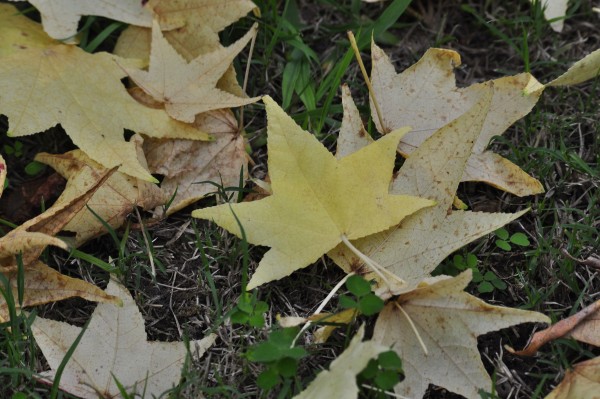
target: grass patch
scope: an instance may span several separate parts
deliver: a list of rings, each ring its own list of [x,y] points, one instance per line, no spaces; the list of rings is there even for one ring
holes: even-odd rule
[[[346,38],[347,29],[355,32],[364,59],[369,63],[368,47],[371,29],[399,70],[412,64],[430,47],[442,46],[460,51],[464,64],[456,73],[461,86],[527,70],[546,83],[600,44],[596,18],[587,2],[573,2],[563,34],[552,33],[538,5],[532,8],[527,1],[450,2],[413,2],[397,0],[371,6],[357,0],[343,2],[323,0],[312,2],[263,0],[254,2],[261,8],[261,19],[249,17],[221,32],[223,44],[232,43],[256,20],[261,26],[252,61],[248,95],[270,94],[303,127],[315,133],[326,145],[333,146],[342,114],[339,85],[348,83],[370,131],[375,130],[368,116],[368,94]],[[52,249],[46,260],[63,271],[101,283],[107,279],[107,271],[116,271],[135,295],[145,317],[149,339],[168,341],[199,338],[218,328],[219,341],[200,362],[188,362],[181,383],[170,393],[175,397],[275,397],[275,393],[257,382],[265,367],[245,354],[272,336],[279,315],[309,315],[344,274],[325,260],[295,273],[291,278],[275,282],[247,297],[243,285],[265,248],[252,247],[208,223],[190,220],[188,208],[154,225],[141,225],[135,216],[123,227],[68,255]],[[470,292],[494,304],[542,311],[556,320],[572,315],[598,297],[600,280],[593,269],[582,266],[563,254],[562,249],[579,259],[599,251],[600,186],[600,80],[564,90],[548,88],[532,112],[491,143],[492,148],[541,180],[547,192],[534,197],[518,198],[480,184],[463,184],[458,193],[473,210],[508,212],[527,205],[533,210],[506,228],[510,234],[523,233],[531,243],[526,246],[513,245],[509,252],[498,247],[494,233],[463,249],[442,264],[445,269],[471,267],[473,255],[483,280],[470,286]],[[574,363],[600,355],[599,349],[569,340],[559,340],[544,347],[535,362],[504,354],[500,343],[522,348],[528,337],[528,329],[516,329],[482,336],[479,343],[488,372],[494,373],[497,391],[489,397],[543,398]],[[0,397],[48,397],[51,388],[35,382],[34,375],[46,367],[28,329],[36,313],[16,315],[0,329]],[[354,326],[335,334],[329,344],[318,346],[305,345],[308,356],[297,359],[294,376],[281,385],[280,397],[290,397],[302,388],[346,346]],[[61,152],[74,147],[67,136],[60,132],[17,139],[6,138],[7,122],[0,117],[0,129],[8,163],[23,172],[37,151]],[[247,131],[257,163],[251,174],[262,179],[266,171],[264,111],[259,103],[246,109]],[[38,314],[83,325],[95,305],[76,299],[39,307]],[[110,49],[121,26],[98,18],[84,21],[86,50]],[[33,178],[24,172],[12,177],[7,194]],[[20,298],[12,296],[5,281],[0,281],[0,290],[14,310]],[[450,398],[454,395],[436,390],[429,393],[430,398]],[[235,60],[240,74],[247,61],[244,55]],[[228,317],[241,311],[239,323],[227,322]],[[380,397],[378,392],[364,389],[363,397]],[[331,303],[326,310],[333,311],[339,307]],[[149,266],[152,257],[156,272]]]

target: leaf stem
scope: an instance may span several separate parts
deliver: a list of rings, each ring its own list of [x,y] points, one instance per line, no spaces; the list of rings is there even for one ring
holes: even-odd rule
[[[361,57],[355,38],[352,32],[348,30],[347,34],[352,48],[354,52],[358,62],[360,68],[366,83],[370,95],[374,105],[381,128],[383,133],[387,133],[387,130],[383,122],[382,113],[375,95],[375,93]]]
[[[249,76],[252,56],[257,35],[257,24],[255,23],[252,28],[254,30],[254,34],[251,41],[248,59],[246,66],[243,84],[242,90],[245,95]],[[241,132],[243,130],[244,116],[244,105],[242,105],[240,111],[240,115],[238,127],[238,132]]]
[[[366,265],[376,274],[389,286],[391,286],[389,279],[384,276],[384,272],[385,273],[402,284],[407,284],[404,280],[392,273],[387,270],[372,259],[363,253],[351,243],[345,235],[342,235],[341,238],[342,242]]]
[[[406,318],[414,332],[416,336],[418,341],[422,348],[426,356],[427,354],[428,356],[428,350],[417,329],[409,315],[408,315],[402,307],[396,302],[394,302],[394,304],[402,313]]]
[[[352,273],[347,274],[343,279],[338,282],[319,306],[313,314],[314,315],[321,313],[324,308],[327,304],[332,298],[335,294],[344,284],[348,278],[356,274],[355,272],[350,272]],[[309,319],[298,333],[292,342],[290,347],[294,347],[297,340],[308,327],[313,323]]]

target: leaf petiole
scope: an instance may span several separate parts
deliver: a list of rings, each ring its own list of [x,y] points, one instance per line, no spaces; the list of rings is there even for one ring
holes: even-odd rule
[[[402,313],[406,318],[414,332],[426,356],[427,354],[428,356],[428,350],[417,329],[409,315],[408,315],[402,307],[396,302],[394,302],[394,304]]]
[[[372,86],[371,82],[361,58],[359,49],[353,33],[348,30],[347,34],[352,48],[354,52],[358,62],[360,68],[368,88],[369,94],[373,102],[377,115],[383,133],[388,133],[388,131],[384,125],[383,120],[382,113],[375,95],[375,92]]]
[[[342,242],[366,265],[375,273],[389,286],[391,286],[389,279],[384,276],[384,273],[396,280],[402,284],[407,284],[404,280],[392,273],[367,256],[355,247],[348,239],[344,234],[341,237]]]
[[[321,313],[324,308],[327,304],[333,297],[338,290],[344,285],[348,278],[356,274],[355,272],[350,272],[352,273],[347,274],[343,279],[338,282],[319,306],[314,313],[315,315]],[[292,342],[290,347],[294,347],[297,340],[306,329],[313,323],[309,319],[306,323],[294,338]]]

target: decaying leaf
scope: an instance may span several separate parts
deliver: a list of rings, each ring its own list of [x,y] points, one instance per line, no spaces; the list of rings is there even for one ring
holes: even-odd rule
[[[394,179],[391,188],[392,193],[422,197],[437,201],[435,206],[423,209],[404,219],[400,224],[380,233],[352,242],[358,249],[381,265],[407,282],[407,286],[393,287],[383,283],[377,275],[362,267],[362,261],[344,246],[340,245],[327,254],[347,272],[353,271],[365,275],[365,279],[378,281],[377,293],[385,298],[411,288],[422,280],[445,258],[457,249],[521,216],[525,211],[513,214],[472,212],[452,209],[453,200],[464,169],[490,108],[492,88],[488,87],[487,93],[482,90],[480,99],[465,113],[439,129],[416,149],[408,158]],[[348,92],[344,91],[344,118],[338,142],[338,153],[349,154],[368,143],[358,112]]]
[[[25,49],[34,48],[43,48],[58,44],[58,42],[48,37],[46,33],[42,30],[41,26],[30,19],[19,13],[17,8],[9,4],[2,3],[0,6],[0,25],[2,28],[2,34],[0,37],[0,58]]]
[[[161,183],[161,188],[168,198],[177,192],[166,214],[171,214],[195,202],[208,194],[216,191],[216,187],[205,182],[215,182],[226,187],[237,187],[240,182],[240,176],[244,182],[248,175],[248,164],[244,137],[238,130],[237,122],[233,114],[229,109],[212,111],[198,115],[194,123],[199,130],[209,133],[217,139],[213,142],[204,142],[192,140],[166,139],[150,139],[145,141],[144,148],[151,173],[160,174],[165,176]]]
[[[536,332],[528,344],[523,350],[517,351],[509,347],[506,348],[512,353],[523,356],[533,356],[539,349],[543,345],[556,339],[564,337],[571,337],[580,341],[600,347],[600,299],[571,316],[558,322],[544,330]]]
[[[414,129],[403,138],[398,149],[404,154],[409,155],[438,129],[452,121],[469,110],[487,89],[487,83],[477,84],[464,88],[457,88],[453,70],[461,63],[459,54],[451,50],[429,49],[418,62],[398,75],[387,56],[374,42],[372,48],[373,65],[371,78],[376,97],[380,107],[383,121],[381,126],[372,100],[372,115],[378,130],[384,133],[403,126],[410,126]],[[530,74],[525,73],[493,80],[494,92],[489,112],[486,116],[482,130],[474,145],[461,181],[483,181],[515,195],[522,196],[544,192],[541,183],[523,171],[516,165],[504,158],[486,149],[492,137],[501,134],[516,121],[529,113],[540,97],[544,87]]]
[[[247,98],[239,97],[217,88],[217,84],[234,59],[256,33],[257,24],[242,38],[229,47],[201,55],[189,63],[177,53],[164,37],[157,22],[153,21],[152,46],[149,70],[145,71],[131,68],[124,68],[134,82],[155,99],[164,103],[167,113],[174,118],[189,123],[193,122],[197,114],[216,109],[235,107],[255,102],[259,98]]]
[[[55,204],[42,214],[11,231],[0,239],[0,271],[9,282],[14,298],[18,296],[17,281],[17,275],[18,269],[16,255],[21,252],[24,272],[23,306],[32,306],[77,296],[90,300],[119,303],[119,299],[106,293],[92,284],[65,276],[36,260],[47,245],[53,245],[67,249],[66,243],[53,236],[63,228],[75,213],[79,211],[96,191],[110,176],[115,170],[110,170],[98,175],[93,179],[87,179],[86,184],[81,187],[80,195],[62,204]],[[5,297],[0,294],[0,322],[7,320],[9,316],[7,303]],[[6,168],[2,161],[0,171],[0,185],[3,186]]]
[[[29,0],[40,12],[44,29],[50,37],[57,39],[68,39],[74,36],[77,32],[78,23],[81,17],[87,15],[103,16],[115,20],[135,25],[150,26],[152,21],[152,14],[148,8],[143,6],[143,2],[139,0],[104,0],[100,1],[94,0]],[[12,1],[22,1],[20,0],[9,0]]]
[[[577,398],[596,399],[600,398],[600,357],[597,357],[574,365],[573,369],[567,371],[563,381],[544,399],[575,399]]]
[[[88,201],[87,206],[91,209],[109,225],[115,229],[119,228],[125,220],[127,215],[137,206],[149,211],[157,206],[166,203],[168,197],[154,184],[116,171],[98,190]],[[74,150],[65,154],[57,155],[40,152],[34,159],[50,166],[68,180],[66,188],[56,202],[58,204],[71,201],[74,197],[80,195],[80,187],[86,182],[82,179],[94,179],[106,169],[92,160],[80,150]],[[64,226],[63,230],[76,233],[73,244],[75,246],[79,246],[91,239],[107,232],[102,222],[86,207],[75,214],[68,224]],[[140,149],[143,141],[140,136],[136,135],[131,139]],[[137,158],[144,167],[146,162],[142,154]]]
[[[131,98],[120,81],[127,74],[114,62],[118,57],[105,53],[88,54],[76,46],[59,45],[42,49],[28,49],[2,58],[0,65],[0,113],[8,115],[10,136],[23,136],[43,131],[60,123],[76,145],[95,161],[108,168],[120,165],[120,170],[124,173],[149,181],[156,181],[138,162],[134,143],[125,141],[123,136],[125,128],[154,137],[197,139],[209,139],[207,135],[188,125],[173,120],[162,110],[150,109],[141,105]]]
[[[470,269],[453,278],[441,277],[422,282],[416,289],[400,296],[386,305],[380,314],[375,326],[373,340],[383,344],[392,346],[402,360],[405,380],[395,387],[395,392],[400,395],[416,399],[422,398],[431,383],[471,399],[479,398],[478,389],[490,391],[492,387],[492,382],[483,365],[477,346],[477,336],[521,323],[534,322],[549,322],[549,318],[539,313],[490,305],[463,291],[473,277]],[[427,350],[426,354],[423,345]]]
[[[335,398],[341,398],[348,399],[357,398],[359,393],[359,388],[356,383],[356,377],[367,365],[371,359],[375,358],[381,353],[389,350],[389,347],[377,343],[373,341],[362,341],[364,334],[364,325],[362,325],[359,330],[352,339],[348,347],[336,359],[332,361],[329,370],[323,370],[317,376],[308,386],[304,391],[294,397],[294,399]]]
[[[142,315],[133,299],[125,287],[113,280],[109,284],[106,290],[109,294],[119,297],[123,300],[123,306],[118,308],[109,304],[99,304],[93,313],[88,327],[63,372],[60,382],[60,389],[86,399],[107,398],[121,398],[115,379],[119,381],[127,392],[145,393],[148,397],[160,396],[163,392],[179,382],[184,361],[188,352],[183,342],[148,342]],[[81,328],[62,322],[37,317],[31,327],[35,338],[50,366],[51,370],[41,374],[42,378],[51,382],[63,358],[81,331]],[[200,340],[189,342],[192,355],[197,351],[200,357],[214,342],[217,336],[212,334]]]
[[[193,217],[212,220],[238,236],[242,236],[238,223],[243,226],[248,242],[272,247],[264,256],[248,285],[248,289],[284,277],[301,268],[306,267],[345,239],[352,240],[383,230],[397,223],[406,216],[424,207],[433,205],[431,201],[414,197],[389,195],[389,184],[393,168],[397,143],[404,131],[392,132],[376,142],[353,154],[338,160],[311,134],[301,129],[268,95],[263,100],[266,106],[268,118],[268,163],[273,195],[261,200],[247,203],[227,204],[194,211]]]

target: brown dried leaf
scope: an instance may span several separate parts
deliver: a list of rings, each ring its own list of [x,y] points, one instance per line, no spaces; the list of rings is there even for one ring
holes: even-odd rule
[[[215,182],[226,187],[238,187],[240,180],[240,172],[244,182],[248,175],[248,164],[245,149],[245,139],[238,131],[237,121],[229,109],[211,111],[198,115],[194,124],[198,129],[209,133],[215,137],[216,141],[208,143],[190,140],[164,140],[150,139],[145,141],[144,148],[151,173],[165,175],[160,187],[169,199],[177,189],[177,193],[166,214],[171,214],[197,201],[207,195],[216,191],[216,186],[202,182]]]
[[[546,329],[535,333],[530,341],[523,350],[517,351],[509,347],[506,348],[512,353],[522,356],[533,356],[538,351],[540,347],[549,342],[565,336],[569,336],[578,340],[598,346],[600,346],[600,299],[575,314],[558,322]]]
[[[592,359],[576,364],[572,370],[568,370],[563,380],[545,399],[600,399],[600,356]]]
[[[86,205],[114,229],[118,229],[136,206],[149,210],[166,202],[167,198],[158,186],[152,183],[126,175],[120,172],[116,172],[97,190]],[[68,180],[66,188],[55,203],[60,204],[70,201],[80,193],[82,185],[86,185],[86,180],[95,179],[104,172],[105,168],[88,157],[80,149],[59,155],[41,153],[36,156],[35,160],[49,165]],[[91,239],[108,232],[103,224],[86,207],[77,212],[63,229],[64,230],[76,233],[73,245],[79,246]],[[131,139],[139,149],[138,159],[141,165],[146,166],[146,162],[141,152],[142,138],[138,134]]]

